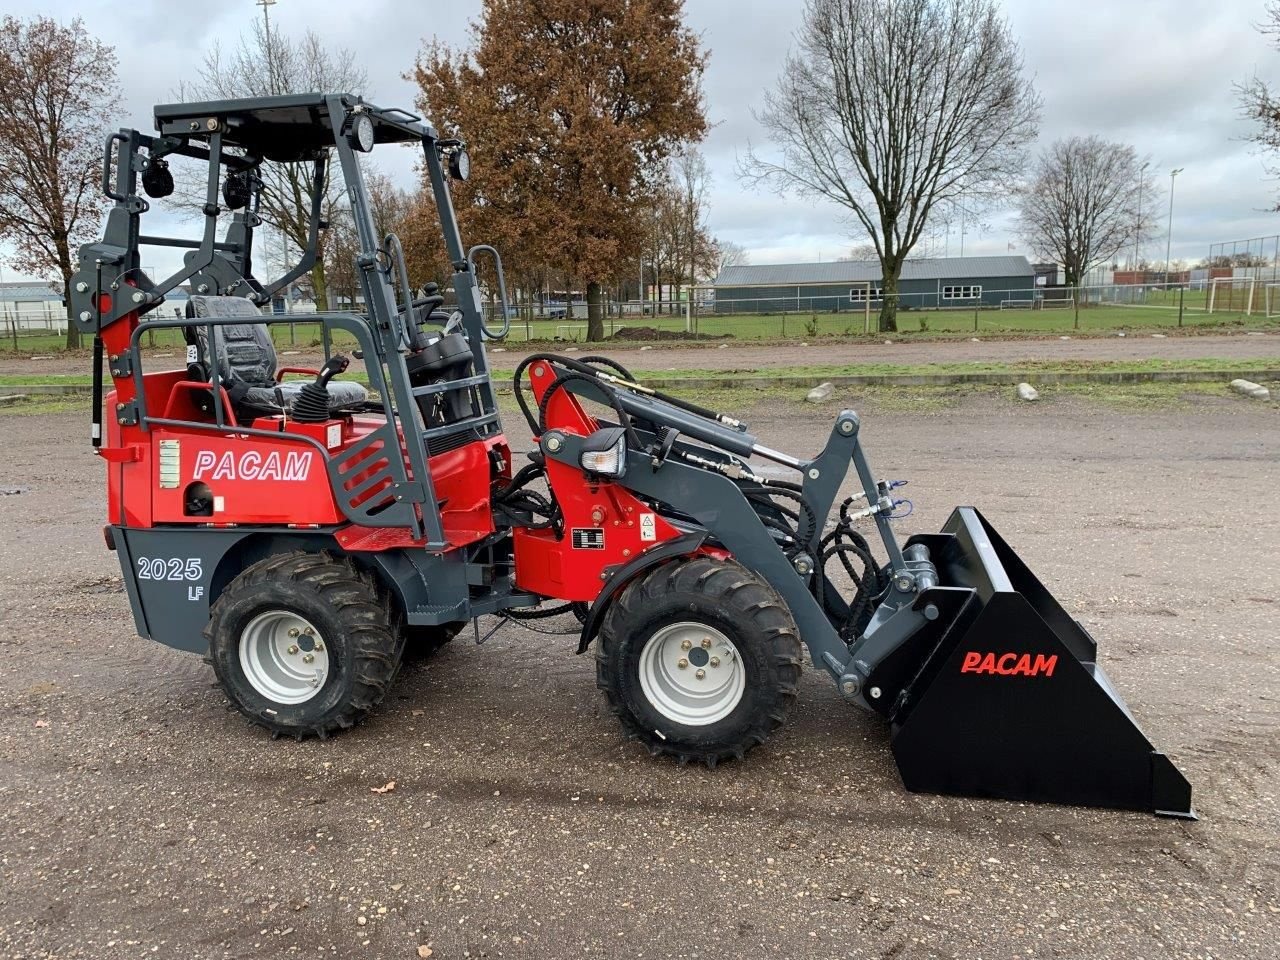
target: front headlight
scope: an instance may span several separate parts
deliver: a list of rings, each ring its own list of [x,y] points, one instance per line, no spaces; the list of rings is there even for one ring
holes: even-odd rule
[[[620,427],[608,427],[596,431],[584,441],[580,454],[580,464],[583,470],[591,474],[612,477],[621,477],[625,474],[627,449],[625,430]]]

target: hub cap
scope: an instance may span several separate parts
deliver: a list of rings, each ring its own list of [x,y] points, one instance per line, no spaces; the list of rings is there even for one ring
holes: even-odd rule
[[[306,619],[291,611],[273,610],[258,615],[242,631],[239,646],[240,664],[245,675],[255,690],[264,697],[281,704],[299,704],[309,700],[319,693],[329,673],[329,651],[322,637]]]
[[[688,726],[703,726],[715,723],[732,713],[742,698],[746,684],[745,670],[735,647],[725,634],[703,623],[679,622],[661,628],[651,636],[642,649],[639,661],[639,677],[642,689],[649,703],[667,719]]]

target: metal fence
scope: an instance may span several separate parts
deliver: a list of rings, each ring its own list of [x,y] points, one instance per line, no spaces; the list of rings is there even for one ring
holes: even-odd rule
[[[1007,333],[1195,326],[1280,325],[1280,286],[1257,282],[1251,295],[1245,280],[1206,280],[1184,284],[1099,284],[1075,287],[1058,286],[987,292],[971,297],[940,302],[937,292],[898,295],[897,327],[899,332]],[[708,296],[678,301],[610,302],[603,305],[604,336],[628,340],[746,338],[792,339],[873,334],[878,332],[882,299],[854,300],[825,293],[812,296],[727,300]],[[575,304],[573,312],[547,311],[542,304],[518,304],[510,308],[511,340],[586,341],[588,325],[585,304]],[[501,321],[501,308],[488,307],[489,325]]]
[[[1235,277],[1176,284],[1104,284],[1003,291],[997,299],[990,296],[940,302],[937,294],[900,294],[896,328],[902,333],[954,333],[985,334],[1175,328],[1181,326],[1231,326],[1280,327],[1280,281]],[[881,299],[845,301],[828,293],[811,297],[738,300],[717,299],[709,294],[673,301],[608,301],[602,305],[604,337],[639,342],[673,339],[791,339],[878,334]],[[584,342],[588,338],[587,305],[581,301],[517,303],[509,306],[510,341]],[[43,310],[19,312],[0,303],[0,349],[56,349],[65,333],[65,317],[56,303]],[[271,325],[273,338],[284,351],[317,347],[321,341],[320,325],[307,317],[315,307],[299,304],[290,321]],[[179,330],[163,330],[147,336],[144,342],[153,347],[182,346]],[[491,303],[485,308],[490,327],[501,323],[501,307]],[[160,310],[180,309],[166,304]]]

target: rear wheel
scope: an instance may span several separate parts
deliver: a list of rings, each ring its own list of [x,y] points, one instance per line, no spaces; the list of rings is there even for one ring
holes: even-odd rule
[[[802,657],[796,627],[783,601],[769,585],[735,562],[699,557],[675,561],[643,575],[627,586],[606,613],[597,654],[597,682],[628,735],[643,741],[653,754],[670,754],[682,762],[697,760],[712,766],[723,759],[740,758],[785,724],[795,701]]]
[[[397,671],[404,649],[404,634],[373,580],[349,563],[326,554],[292,553],[268,558],[247,568],[229,584],[214,603],[205,633],[214,670],[231,704],[249,719],[276,734],[324,736],[352,726],[382,699]]]

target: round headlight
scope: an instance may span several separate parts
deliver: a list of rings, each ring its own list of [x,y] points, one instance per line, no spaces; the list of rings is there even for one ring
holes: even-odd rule
[[[367,114],[362,113],[355,116],[351,123],[350,130],[348,134],[348,142],[353,148],[366,153],[372,151],[375,145],[375,133],[373,121]]]
[[[452,178],[462,181],[469,180],[470,170],[470,161],[468,152],[463,148],[459,148],[450,153],[449,164],[449,171]]]

